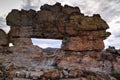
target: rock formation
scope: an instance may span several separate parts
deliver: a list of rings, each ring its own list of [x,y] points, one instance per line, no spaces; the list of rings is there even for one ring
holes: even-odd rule
[[[66,50],[77,51],[97,50],[99,51],[103,49],[104,49],[104,45],[103,40],[111,34],[105,31],[109,28],[106,22],[102,19],[101,18],[99,14],[93,14],[95,15],[89,17],[87,16],[83,16],[85,15],[81,13],[78,7],[73,7],[66,5],[64,7],[59,3],[54,4],[53,6],[46,4],[43,6],[41,6],[41,10],[36,12],[37,11],[31,10],[28,11],[24,10],[19,11],[17,10],[12,10],[8,15],[6,19],[9,26],[11,26],[11,30],[10,30],[9,34],[11,41],[14,40],[13,43],[15,42],[19,42],[18,39],[19,38],[34,38],[59,39],[63,40],[62,47],[62,49]]]
[[[15,9],[10,12],[6,18],[7,24],[8,25],[9,25],[11,29],[7,36],[4,31],[0,30],[0,49],[4,50],[6,49],[3,49],[4,45],[7,49],[7,54],[1,54],[0,55],[0,79],[5,80],[39,80],[119,80],[120,78],[120,58],[118,55],[120,50],[115,51],[115,48],[111,48],[111,47],[108,49],[103,51],[104,47],[104,45],[103,40],[107,38],[110,34],[110,33],[105,30],[109,28],[106,22],[101,18],[99,14],[95,14],[92,16],[84,16],[80,11],[78,7],[72,7],[67,5],[63,6],[62,7],[60,3],[56,3],[55,5],[50,5],[46,4],[42,6],[41,5],[40,11],[28,10],[29,11],[24,10],[18,11],[20,10],[15,10]],[[61,49],[42,49],[32,44],[31,38],[57,39],[59,39],[63,40],[62,42]],[[8,42],[9,43],[13,43],[15,45],[7,48]],[[117,52],[118,54],[110,54],[112,53],[116,53]]]
[[[0,29],[0,52],[3,52],[6,46],[7,48],[9,43],[8,40],[8,36],[4,31]]]

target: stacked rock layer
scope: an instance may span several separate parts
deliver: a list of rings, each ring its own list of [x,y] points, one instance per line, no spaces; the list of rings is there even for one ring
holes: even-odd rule
[[[3,52],[4,50],[8,45],[8,36],[4,31],[0,29],[0,52]]]
[[[80,51],[95,50],[99,51],[103,49],[104,49],[104,45],[103,40],[111,34],[105,31],[109,28],[106,22],[101,18],[99,14],[95,14],[92,16],[83,16],[85,15],[81,13],[78,7],[72,7],[67,5],[63,6],[62,7],[60,3],[56,3],[56,4],[52,6],[47,4],[41,6],[40,11],[28,10],[29,11],[24,10],[18,11],[20,10],[13,10],[9,13],[7,17],[6,16],[7,25],[11,26],[11,29],[9,33],[10,41],[15,44],[20,40],[23,39],[37,38],[54,39],[59,39],[63,40],[62,47],[63,50]],[[21,43],[26,43],[25,40],[22,40]],[[31,44],[30,40],[29,42],[28,40],[29,44]]]

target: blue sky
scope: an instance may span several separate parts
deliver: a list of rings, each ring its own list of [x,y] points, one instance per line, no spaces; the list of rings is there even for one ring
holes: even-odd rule
[[[106,47],[110,45],[113,46],[117,47],[115,48],[120,48],[120,5],[119,7],[120,3],[120,0],[0,0],[0,28],[1,28],[7,32],[8,32],[10,28],[6,25],[5,20],[6,15],[12,10],[10,9],[24,9],[28,10],[30,9],[39,10],[41,5],[46,4],[46,3],[49,4],[55,4],[57,2],[63,3],[61,4],[63,5],[67,4],[73,6],[78,6],[80,8],[81,12],[85,14],[86,15],[98,14],[99,13],[104,20],[107,21],[107,22],[109,26],[111,28],[106,31],[110,31],[112,34],[109,38],[104,41]],[[40,45],[44,47],[51,46],[56,47],[60,47],[61,41],[54,41],[54,42],[50,40],[44,40],[32,39],[33,43],[36,44]]]

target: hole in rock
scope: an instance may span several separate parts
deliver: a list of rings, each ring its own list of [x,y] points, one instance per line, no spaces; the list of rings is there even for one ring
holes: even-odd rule
[[[33,45],[36,45],[44,49],[47,48],[61,48],[62,40],[54,39],[44,39],[32,38],[32,41]]]
[[[15,46],[13,44],[13,43],[9,43],[9,47]]]

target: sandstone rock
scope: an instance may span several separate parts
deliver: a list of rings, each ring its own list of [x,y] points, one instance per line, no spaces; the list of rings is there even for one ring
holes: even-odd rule
[[[4,63],[0,63],[0,79],[2,80],[6,80],[7,79],[12,80],[12,78],[10,74],[10,73],[13,69],[13,63],[12,65],[9,61],[8,63],[2,62]]]
[[[59,79],[62,80],[87,80],[85,78],[81,79],[83,78],[68,78],[66,79]]]
[[[23,10],[22,9],[20,13],[21,15],[20,14],[21,22],[22,27],[23,25],[26,26],[32,26],[33,24],[33,19],[34,19],[36,15],[36,11],[30,9],[29,11]]]
[[[10,38],[11,41],[11,38],[30,38],[31,34],[33,34],[32,31],[34,29],[30,28],[32,27],[26,26],[20,28],[19,26],[15,26],[11,27],[11,29],[8,34]]]
[[[81,74],[79,70],[71,70],[69,73],[69,77],[74,78],[78,78],[80,75]]]
[[[73,7],[66,5],[65,5],[63,9],[63,12],[67,14],[78,13],[80,13],[80,9],[77,7]]]
[[[40,53],[42,52],[42,50],[40,47],[33,45],[15,45],[17,46],[10,47],[10,51],[14,53],[14,54],[25,53],[26,53],[32,54],[37,53],[35,54]]]
[[[37,11],[31,10],[28,11],[24,10],[19,11],[17,10],[12,10],[8,15],[6,18],[7,24],[12,27],[9,33],[10,41],[13,42],[18,42],[18,39],[16,38],[37,38],[58,39],[62,39],[63,41],[62,45],[62,49],[67,50],[78,51],[93,50],[97,50],[99,51],[103,49],[104,47],[104,45],[103,40],[107,38],[110,34],[109,32],[105,32],[107,31],[105,30],[109,28],[107,24],[101,17],[99,14],[95,14],[92,16],[83,16],[85,15],[81,13],[79,8],[77,7],[72,7],[67,5],[63,6],[59,3],[54,4],[56,5],[50,5],[46,4],[42,6],[41,5],[41,10],[36,12]],[[66,40],[65,38],[67,37],[68,39]],[[23,43],[24,45],[24,40]]]
[[[35,17],[36,13],[34,10],[24,11],[26,10],[21,10],[21,12],[17,10],[13,9],[11,12],[10,14],[9,12],[9,16],[6,17],[7,21],[7,24],[13,26],[24,26],[22,25],[27,26],[32,26],[33,22],[33,18]]]
[[[56,5],[50,5],[46,4],[42,6],[41,5],[40,11],[28,10],[20,10],[22,11],[16,10],[12,10],[8,15],[6,18],[7,23],[11,28],[11,29],[8,35],[9,36],[9,41],[7,42],[15,44],[11,47],[8,49],[14,54],[2,55],[2,58],[0,56],[0,60],[5,58],[4,64],[7,61],[12,61],[13,65],[14,63],[14,68],[10,69],[18,70],[20,71],[25,70],[29,72],[31,72],[31,74],[22,72],[22,74],[20,73],[21,74],[23,78],[27,78],[36,79],[40,78],[43,80],[49,80],[47,79],[54,80],[56,79],[67,80],[110,80],[108,75],[109,75],[114,72],[119,74],[120,70],[119,64],[120,66],[120,61],[119,57],[109,53],[110,51],[114,52],[114,49],[112,49],[106,50],[109,52],[100,52],[104,49],[104,45],[103,40],[110,36],[110,33],[105,30],[109,28],[107,24],[101,17],[99,14],[95,14],[92,16],[85,16],[81,13],[79,8],[77,7],[72,7],[67,5],[63,6],[59,3],[54,4]],[[62,49],[53,51],[45,50],[42,49],[32,44],[31,38],[35,38],[54,39],[59,39],[63,40],[62,45]],[[5,42],[0,42],[0,47],[5,43]],[[6,40],[1,40],[3,41],[8,40],[8,39],[4,38]],[[107,75],[108,76],[103,76],[103,75]],[[1,73],[0,75],[2,75],[2,71]],[[19,76],[19,72],[18,75],[16,76]],[[4,34],[4,32],[1,33]]]
[[[0,30],[0,52],[5,52],[7,47],[8,47],[9,43],[8,35],[1,29]]]
[[[81,54],[76,54],[76,52],[66,52],[66,54],[57,61],[57,64],[59,68],[71,70],[72,69],[85,69],[80,65],[78,64],[81,62],[82,56]]]
[[[83,51],[92,50],[102,51],[100,50],[104,49],[104,45],[103,40],[99,39],[100,40],[89,40],[89,38],[87,37],[73,37],[69,38],[67,40],[63,40],[63,42],[62,49],[65,50],[79,51]],[[99,46],[98,47],[98,45],[99,45]]]
[[[55,12],[60,12],[62,9],[61,3],[59,3],[57,2],[56,4],[52,6],[47,4],[46,4],[40,7],[42,8],[39,9],[43,10]]]
[[[117,52],[117,51],[114,46],[112,46],[114,47],[110,46],[105,50],[111,53],[116,54]]]
[[[53,79],[51,80],[55,79],[59,79],[62,78],[62,74],[59,70],[55,69],[57,70],[51,71],[44,73],[42,77],[46,79]]]
[[[4,75],[2,71],[0,71],[0,77],[2,77]]]
[[[8,44],[8,37],[6,33],[2,30],[0,28],[0,46],[7,46]]]
[[[12,42],[14,46],[22,46],[29,45],[33,45],[32,40],[29,38],[15,38],[11,40],[11,44]]]
[[[12,29],[12,27],[18,28],[19,26],[22,30],[24,26],[29,26],[32,30],[28,31],[28,33],[33,33],[29,35],[31,36],[30,37],[48,38],[63,39],[65,34],[69,35],[70,36],[78,36],[80,31],[96,31],[101,30],[105,31],[108,27],[107,23],[103,20],[101,19],[100,15],[94,15],[90,17],[86,16],[83,15],[80,11],[78,7],[73,7],[66,5],[63,8],[60,3],[56,3],[54,6],[46,4],[41,7],[41,11],[36,12],[32,10],[27,11],[23,10],[19,11],[18,10],[14,10],[8,14],[8,16],[6,18],[8,25],[10,25]],[[13,31],[17,29],[12,30]],[[22,31],[19,32],[22,33]],[[16,36],[18,35],[13,35]],[[26,34],[25,36],[27,37]]]
[[[18,10],[14,9],[13,9],[11,13],[8,14],[10,15],[6,17],[7,21],[7,25],[12,25],[10,26],[15,25],[21,25],[20,22],[20,12]]]
[[[71,74],[70,75],[75,73],[76,75],[76,71],[86,70],[89,71],[97,73],[98,72],[108,74],[115,72],[117,73],[120,71],[118,70],[119,68],[120,63],[119,65],[119,59],[113,55],[109,53],[107,53],[103,54],[102,52],[90,51],[86,52],[84,52],[80,54],[75,54],[78,52],[72,52],[74,53],[68,52],[65,53],[67,54],[63,55],[65,56],[61,58],[57,64],[58,64],[58,67],[63,69],[68,70],[68,72],[70,72],[66,74],[68,75],[69,73]],[[116,63],[116,59],[118,60]],[[71,72],[70,71],[74,71],[72,72],[70,73]]]
[[[35,72],[31,71],[33,72],[28,72],[26,73],[30,73],[29,76],[31,78],[34,80],[34,79],[38,79],[41,78],[41,77],[43,74],[42,70],[41,72]]]
[[[85,37],[85,35],[88,39],[89,40],[102,39],[104,39],[108,37],[109,35],[110,37],[109,32],[107,32],[103,30],[98,30],[100,31],[79,31],[78,33],[80,38],[81,37]],[[106,37],[105,38],[105,36],[106,36]]]

